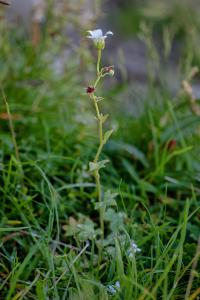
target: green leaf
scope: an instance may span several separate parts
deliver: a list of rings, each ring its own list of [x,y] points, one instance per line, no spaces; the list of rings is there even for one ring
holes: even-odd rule
[[[99,102],[105,99],[102,97],[96,97],[95,100],[96,98],[96,102]]]
[[[108,206],[114,206],[112,205],[116,206],[116,202],[115,199],[118,195],[118,193],[112,193],[109,189],[107,192],[106,190],[104,197],[104,202],[108,205],[106,206],[110,205]]]
[[[104,220],[110,223],[109,226],[112,233],[117,232],[123,228],[126,220],[127,216],[125,213],[121,212],[114,212],[116,211],[112,208],[108,208],[104,216]]]
[[[86,220],[88,221],[84,224],[78,224],[77,227],[79,231],[77,235],[78,239],[82,242],[89,240],[95,239],[98,234],[99,236],[101,232],[100,229],[96,229],[96,231],[94,227],[96,225],[90,220]]]
[[[89,162],[89,171],[92,172],[93,172],[105,167],[106,163],[110,162],[108,161],[110,160],[103,160],[96,163],[94,162]]]
[[[109,116],[107,113],[106,115],[102,115],[102,123],[106,123],[105,122]]]
[[[68,225],[64,225],[63,228],[65,232],[65,236],[69,237],[72,236],[76,235],[78,231],[77,226],[77,224],[72,225],[70,224]]]
[[[84,241],[85,241],[89,239],[95,238],[96,234],[95,235],[94,225],[92,224],[80,224],[77,226],[79,230],[78,236],[79,240],[83,242]]]
[[[105,132],[103,140],[103,144],[107,144],[106,143],[112,134],[113,133],[113,129],[110,129],[112,130],[107,130],[109,131]]]
[[[111,193],[111,191],[109,190],[105,192],[103,201],[95,203],[94,207],[95,207],[96,210],[100,210],[98,209],[103,208],[105,209],[109,207],[116,206],[117,206],[117,204],[115,200],[115,199],[118,195],[118,193]]]

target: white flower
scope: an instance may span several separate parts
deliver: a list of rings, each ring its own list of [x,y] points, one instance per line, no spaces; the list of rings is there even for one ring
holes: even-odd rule
[[[90,30],[87,32],[91,35],[87,36],[87,37],[93,40],[94,43],[97,48],[97,49],[102,50],[104,49],[105,45],[105,39],[106,39],[108,35],[113,35],[113,32],[109,31],[104,34],[106,35],[103,35],[103,33],[101,29],[97,29],[97,30],[90,31]]]
[[[141,249],[139,248],[138,247],[134,241],[132,241],[131,246],[132,250],[136,253],[137,252],[141,252]]]
[[[108,290],[111,294],[115,294],[116,293],[116,289],[112,286],[114,285],[110,285],[108,286]]]
[[[108,287],[108,291],[112,294],[116,294],[117,292],[118,290],[119,292],[120,286],[120,282],[118,281],[113,285],[109,285]]]
[[[130,247],[128,251],[128,255],[130,258],[134,257],[135,253],[140,252],[141,252],[141,251],[140,247],[139,249],[136,243],[134,242],[136,241],[131,241],[131,243]]]

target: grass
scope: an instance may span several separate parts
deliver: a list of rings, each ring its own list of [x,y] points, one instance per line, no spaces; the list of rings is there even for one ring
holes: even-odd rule
[[[30,42],[22,40],[19,34],[1,28],[1,55],[0,60],[1,72],[0,77],[2,90],[1,97],[0,120],[1,133],[0,168],[0,299],[35,299],[39,300],[54,299],[184,299],[196,299],[200,293],[199,260],[199,173],[200,169],[199,152],[199,117],[190,108],[190,104],[184,91],[173,99],[164,86],[150,85],[148,99],[157,99],[159,105],[146,105],[142,114],[134,118],[113,109],[116,94],[115,90],[108,93],[112,100],[107,104],[112,110],[111,120],[117,122],[118,128],[103,152],[102,159],[110,159],[110,165],[102,173],[102,184],[106,193],[117,193],[117,206],[107,208],[105,215],[105,231],[103,259],[99,258],[99,247],[102,242],[99,229],[98,212],[95,208],[95,191],[94,180],[88,172],[88,163],[94,156],[98,143],[95,137],[96,125],[92,118],[91,104],[83,94],[85,73],[77,65],[77,53],[73,54],[64,66],[64,74],[56,74],[51,67],[55,55],[59,55],[61,49],[47,37],[39,48],[32,49]],[[141,250],[135,253],[131,245],[134,241]],[[84,69],[93,68],[88,61]],[[117,97],[121,98],[119,89]]]

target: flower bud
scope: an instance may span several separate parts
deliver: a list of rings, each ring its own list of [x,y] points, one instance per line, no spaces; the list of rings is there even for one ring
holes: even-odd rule
[[[115,72],[114,69],[110,69],[108,74],[110,75],[108,76],[114,76]]]
[[[87,94],[92,94],[95,90],[95,88],[90,86],[89,87],[88,86],[86,90]]]
[[[107,66],[109,67],[104,67],[101,71],[103,76],[104,75],[114,76],[115,73],[114,68],[113,66],[112,66]]]
[[[168,141],[167,145],[167,149],[168,151],[172,151],[175,150],[175,149],[177,145],[177,141],[174,139],[172,139]]]

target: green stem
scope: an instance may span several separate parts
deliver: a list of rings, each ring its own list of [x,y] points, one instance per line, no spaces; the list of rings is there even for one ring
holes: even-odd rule
[[[103,124],[97,101],[96,100],[95,96],[93,94],[92,98],[95,108],[98,122],[99,130],[99,146],[96,154],[94,159],[94,163],[97,163],[103,147]],[[97,189],[98,199],[99,205],[102,201],[102,197],[101,186],[99,170],[96,170],[94,173],[95,180]],[[100,224],[102,237],[102,241],[104,238],[104,216],[104,212],[103,208],[100,208],[99,212],[100,216]]]
[[[93,102],[95,107],[97,117],[99,130],[99,146],[96,154],[94,160],[95,163],[97,163],[103,147],[103,124],[101,115],[99,109],[98,104],[94,95],[92,95]],[[97,188],[98,200],[99,204],[103,201],[102,196],[101,186],[99,170],[96,170],[94,173],[95,180]],[[96,80],[94,84],[94,88],[96,88],[102,76],[101,77],[100,68],[101,60],[102,50],[98,50],[97,66],[96,70],[97,72],[97,76]],[[103,207],[100,206],[99,212],[100,216],[100,220],[101,234],[102,241],[104,238],[104,211]]]
[[[95,157],[94,162],[97,163],[100,155],[103,147],[103,143],[101,142],[100,142],[97,153],[96,153]]]
[[[102,50],[100,49],[98,49],[98,53],[97,66],[97,76],[99,76],[100,70],[100,66],[101,58]]]
[[[95,108],[98,121],[100,120],[100,113],[99,109],[98,104],[95,97],[93,95],[92,97]]]
[[[96,116],[98,121],[99,141],[99,146],[93,162],[98,163],[100,155],[102,151],[104,145],[103,136],[103,117],[99,109],[97,98],[93,93],[90,97],[93,101],[96,113]],[[104,208],[102,204],[103,200],[102,198],[102,194],[100,176],[99,170],[95,170],[94,173],[98,198],[98,201],[100,205],[99,214],[100,220],[101,234],[101,238],[103,242],[104,236]],[[98,51],[97,64],[96,68],[97,76],[93,86],[96,89],[97,86],[103,76],[100,70],[101,61],[102,51],[100,48]]]
[[[98,170],[94,172],[95,181],[96,183],[98,196],[98,200],[99,204],[102,202],[102,193],[101,188],[100,175]],[[100,221],[101,235],[102,241],[104,238],[104,211],[103,207],[100,207],[99,212]]]
[[[97,85],[99,82],[102,76],[101,77],[101,73],[97,78],[93,86],[95,89],[97,86]]]

